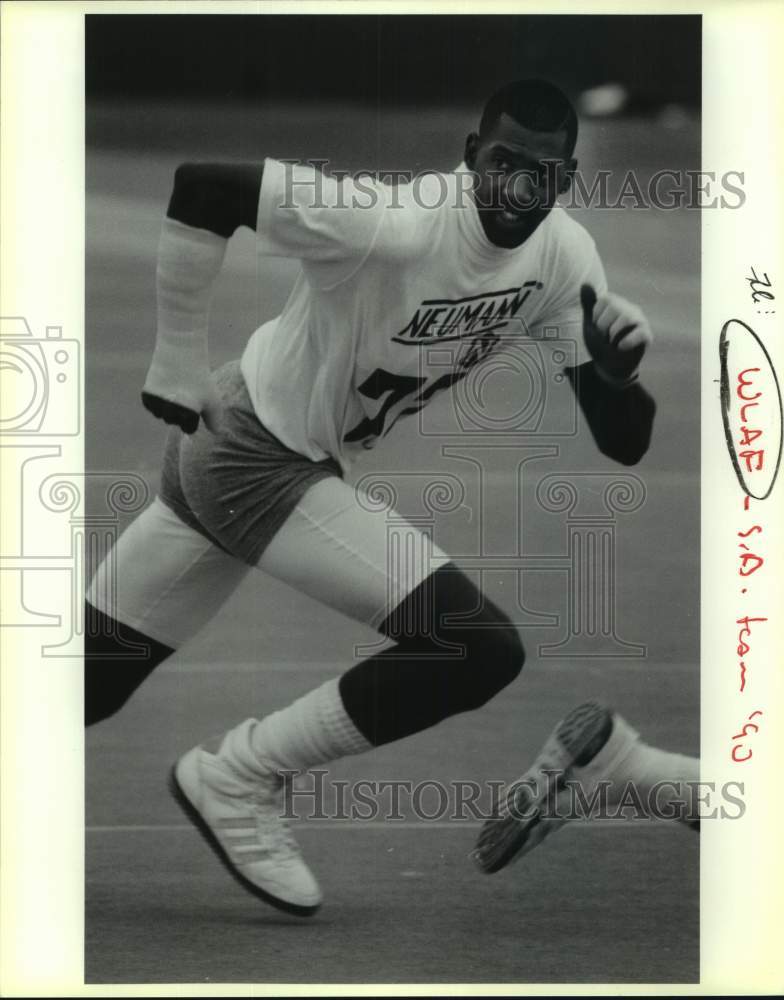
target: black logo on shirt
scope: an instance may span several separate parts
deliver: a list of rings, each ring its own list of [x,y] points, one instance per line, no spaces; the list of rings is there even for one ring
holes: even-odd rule
[[[498,329],[506,325],[510,318],[514,316],[533,291],[543,289],[543,284],[537,280],[523,282],[522,287],[477,295],[455,300],[426,300],[418,307],[410,322],[391,339],[397,343],[423,345],[457,340]]]

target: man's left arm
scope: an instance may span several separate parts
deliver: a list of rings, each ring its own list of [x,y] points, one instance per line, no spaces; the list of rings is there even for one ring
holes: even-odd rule
[[[580,291],[583,320],[583,337],[591,360],[577,367],[567,368],[566,372],[595,441],[602,453],[625,465],[633,465],[639,462],[649,447],[656,406],[654,400],[639,382],[639,368],[642,358],[652,339],[650,327],[641,309],[621,297],[608,292],[597,294],[591,285],[584,284]]]

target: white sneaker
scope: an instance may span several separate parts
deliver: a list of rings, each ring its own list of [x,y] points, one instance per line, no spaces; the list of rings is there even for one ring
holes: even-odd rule
[[[282,779],[275,773],[252,782],[238,776],[221,760],[201,747],[196,747],[181,757],[172,768],[170,783],[172,794],[225,866],[244,888],[271,905],[299,916],[310,916],[321,906],[322,894],[314,876],[304,862],[292,835],[283,818]]]
[[[494,873],[536,846],[547,836],[561,827],[565,821],[552,808],[559,790],[568,778],[575,764],[588,762],[606,743],[613,729],[613,715],[609,710],[595,702],[588,702],[573,710],[558,724],[531,766],[522,777],[501,792],[494,809],[494,816],[484,823],[474,850],[471,856],[479,868],[487,874]]]
[[[598,783],[611,777],[616,790],[610,790],[609,803],[617,801],[619,779],[645,775],[645,766],[654,755],[673,757],[642,743],[636,731],[619,715],[592,700],[573,709],[555,728],[532,765],[522,777],[502,791],[495,806],[493,817],[484,823],[472,855],[479,868],[487,874],[494,873],[531,850],[549,835],[562,827],[569,816],[567,783],[577,782],[585,792],[592,794]],[[676,817],[684,824],[699,831],[698,816],[687,811]],[[677,774],[663,772],[661,776],[669,781],[679,779]]]

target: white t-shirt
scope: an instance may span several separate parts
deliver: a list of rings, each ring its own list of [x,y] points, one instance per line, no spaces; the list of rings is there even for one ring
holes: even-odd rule
[[[607,284],[594,241],[581,225],[556,206],[522,246],[512,249],[497,248],[487,240],[470,194],[470,175],[462,164],[453,174],[427,174],[395,187],[364,178],[335,180],[310,167],[265,160],[257,227],[258,253],[299,259],[302,268],[282,313],[254,332],[241,359],[242,371],[259,420],[288,447],[316,461],[333,456],[346,471],[359,453],[375,444],[401,416],[419,411],[434,395],[459,380],[509,336],[536,336],[544,325],[579,339],[582,317],[578,290],[587,281],[600,293]]]

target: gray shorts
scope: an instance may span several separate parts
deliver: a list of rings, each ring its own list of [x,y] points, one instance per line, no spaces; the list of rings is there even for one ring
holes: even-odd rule
[[[160,498],[186,524],[207,538],[220,548],[249,565],[257,565],[264,550],[309,488],[324,478],[342,475],[339,464],[332,458],[317,463],[287,448],[261,424],[255,412],[238,361],[227,363],[214,374],[224,407],[224,426],[218,435],[207,430],[202,422],[194,435],[186,435],[178,428],[172,428],[166,442],[160,488]]]

